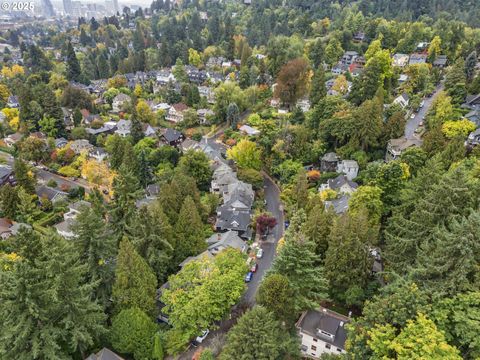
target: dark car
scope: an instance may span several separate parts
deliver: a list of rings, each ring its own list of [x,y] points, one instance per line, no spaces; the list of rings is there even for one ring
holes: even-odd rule
[[[252,272],[248,272],[245,277],[245,282],[247,282],[247,283],[251,281],[253,276],[253,273]]]

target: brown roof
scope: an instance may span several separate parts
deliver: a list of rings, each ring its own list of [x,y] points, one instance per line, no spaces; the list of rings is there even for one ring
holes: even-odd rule
[[[186,104],[182,103],[178,103],[171,106],[178,112],[182,112],[189,108],[188,107]]]

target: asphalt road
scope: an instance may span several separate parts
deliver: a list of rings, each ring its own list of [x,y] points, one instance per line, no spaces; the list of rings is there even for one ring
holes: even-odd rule
[[[38,183],[46,184],[50,180],[54,180],[57,184],[59,190],[63,187],[73,188],[76,187],[84,187],[87,193],[90,189],[90,184],[86,181],[82,179],[72,180],[67,178],[39,168],[37,167],[32,167],[35,171]],[[6,162],[12,167],[14,162],[14,157],[6,154]]]
[[[415,116],[413,119],[409,118],[406,124],[405,129],[405,138],[419,140],[419,137],[415,134],[415,130],[418,128],[424,117],[427,113],[432,104],[433,101],[444,88],[443,83],[440,83],[436,88],[435,92],[434,92],[433,96],[424,99],[424,105]]]
[[[267,201],[267,211],[271,213],[277,220],[277,225],[272,230],[266,240],[261,242],[260,246],[263,250],[263,257],[257,260],[258,268],[251,281],[248,285],[246,293],[244,294],[243,301],[252,304],[255,302],[255,296],[262,279],[272,265],[275,255],[277,242],[283,235],[284,223],[283,212],[281,208],[279,189],[271,179],[264,173],[264,184],[265,198]]]

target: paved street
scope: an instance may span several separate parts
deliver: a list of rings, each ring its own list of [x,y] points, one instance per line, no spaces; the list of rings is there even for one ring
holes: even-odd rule
[[[415,134],[415,130],[418,128],[424,117],[427,113],[433,101],[437,96],[444,88],[443,83],[440,83],[436,88],[435,92],[434,92],[433,96],[424,99],[424,105],[419,111],[413,119],[409,118],[406,124],[405,129],[405,138],[410,139],[419,140],[418,136]]]

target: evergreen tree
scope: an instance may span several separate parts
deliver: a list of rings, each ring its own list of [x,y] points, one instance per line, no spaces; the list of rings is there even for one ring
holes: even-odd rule
[[[138,155],[138,167],[139,169],[138,176],[141,188],[145,188],[150,183],[152,179],[152,175],[148,162],[147,155],[145,150],[141,150],[139,154]]]
[[[343,301],[350,305],[361,304],[365,297],[365,292],[369,281],[373,263],[373,258],[370,253],[370,247],[376,242],[375,233],[376,229],[370,229],[367,218],[364,214],[360,213],[354,215],[350,214],[337,218],[332,227],[329,237],[328,249],[325,258],[325,274],[330,284],[330,292],[333,298]]]
[[[474,49],[468,56],[465,61],[465,73],[467,82],[471,82],[472,81],[475,74],[475,68],[477,61],[477,53]]]
[[[17,157],[14,162],[14,166],[13,168],[17,184],[23,188],[26,191],[32,195],[35,191],[35,183],[36,181],[28,165],[22,159]]]
[[[259,306],[255,306],[254,308],[243,315],[228,333],[227,341],[220,356],[220,360],[228,360],[232,359],[245,360],[263,360],[288,358],[288,350],[291,340],[287,332],[282,329],[279,323],[270,312],[263,307]]]
[[[298,173],[292,191],[292,199],[295,205],[296,210],[302,209],[306,209],[305,208],[308,202],[308,181],[306,171],[302,167]]]
[[[212,171],[210,168],[210,162],[208,158],[205,153],[193,150],[188,150],[181,158],[179,164],[178,169],[194,179],[195,179],[198,189],[205,191],[209,189],[210,184],[212,175]]]
[[[312,107],[316,106],[320,101],[323,98],[327,95],[327,92],[325,84],[326,80],[325,79],[325,73],[323,67],[319,66],[315,72],[311,83],[310,98],[310,102]]]
[[[179,213],[177,221],[175,225],[174,263],[179,263],[189,256],[193,256],[198,254],[206,248],[205,238],[203,230],[203,225],[192,197],[187,196],[184,201]]]
[[[129,240],[124,238],[120,243],[115,274],[115,281],[113,285],[112,297],[115,308],[117,312],[126,309],[136,307],[152,317],[155,313],[156,308],[155,301],[155,297],[157,286],[157,280],[155,275],[147,263],[137,252]]]
[[[147,262],[156,275],[159,283],[163,283],[169,271],[172,267],[171,260],[173,249],[173,230],[166,215],[159,204],[156,205],[149,208],[145,207],[140,208],[132,220],[132,222],[128,227],[128,231],[130,235],[132,243],[138,252]]]
[[[362,150],[366,151],[369,149],[378,145],[378,141],[383,131],[383,104],[378,97],[372,100],[367,100],[359,106],[354,115],[356,126],[355,134],[355,139],[361,146]]]
[[[75,356],[86,357],[85,352],[95,344],[99,337],[105,333],[104,322],[106,318],[100,306],[91,300],[94,283],[84,283],[87,267],[80,264],[78,255],[75,251],[72,243],[56,235],[41,236],[31,230],[22,230],[17,236],[18,244],[29,244],[27,246],[14,249],[20,258],[7,267],[0,267],[0,280],[2,284],[0,291],[0,326],[2,341],[0,341],[0,358],[25,360],[36,359],[70,359]]]
[[[442,226],[435,229],[431,240],[418,250],[416,262],[412,270],[412,278],[429,293],[440,297],[452,296],[458,293],[479,289],[479,280],[477,274],[477,270],[480,263],[480,242],[478,230],[480,226],[480,213],[478,210],[459,220],[454,218],[446,227]]]
[[[304,310],[315,308],[320,300],[327,298],[327,283],[323,274],[323,269],[317,265],[319,261],[313,250],[313,244],[305,240],[304,235],[293,229],[297,226],[293,226],[291,232],[287,234],[285,244],[280,250],[277,257],[274,262],[271,271],[272,273],[281,274],[287,278],[293,291],[294,295],[293,299],[295,312],[298,313]]]
[[[310,242],[315,245],[315,253],[323,262],[328,246],[328,238],[335,216],[334,212],[325,210],[323,203],[319,203],[311,210],[309,214],[302,230]]]
[[[86,283],[92,282],[96,284],[93,297],[106,307],[110,300],[114,271],[114,264],[116,252],[116,241],[108,231],[104,220],[101,214],[93,206],[92,208],[84,207],[80,212],[76,219],[73,229],[75,236],[74,244],[82,264],[87,265]]]
[[[226,119],[227,123],[232,129],[236,130],[240,115],[239,109],[236,103],[230,103],[227,108],[226,115]]]
[[[294,293],[287,278],[281,274],[271,274],[262,280],[256,297],[258,304],[263,306],[274,314],[279,321],[292,321],[295,316],[294,301],[293,303]]]
[[[71,42],[69,42],[67,46],[67,79],[71,81],[79,81],[81,73],[81,70],[79,62],[77,58]]]
[[[464,60],[460,57],[453,65],[448,72],[445,78],[445,88],[448,94],[452,99],[452,103],[459,105],[463,103],[467,94],[466,87],[467,78],[465,72],[466,66]]]
[[[134,144],[139,143],[137,142],[141,140],[145,136],[143,131],[141,122],[138,119],[136,115],[132,117],[131,130],[131,134],[133,141]]]
[[[11,219],[15,219],[16,217],[19,200],[18,191],[16,187],[12,187],[8,183],[0,188],[0,211],[3,217]]]
[[[132,354],[135,360],[151,359],[151,355],[153,348],[153,342],[157,327],[153,321],[143,311],[135,307],[134,308],[122,310],[119,314],[114,317],[112,323],[112,327],[110,331],[110,337],[113,348],[121,353]]]
[[[41,212],[37,207],[36,201],[37,197],[36,195],[32,195],[25,191],[23,187],[19,187],[18,192],[17,217],[18,222],[24,222],[29,224],[33,223]]]

